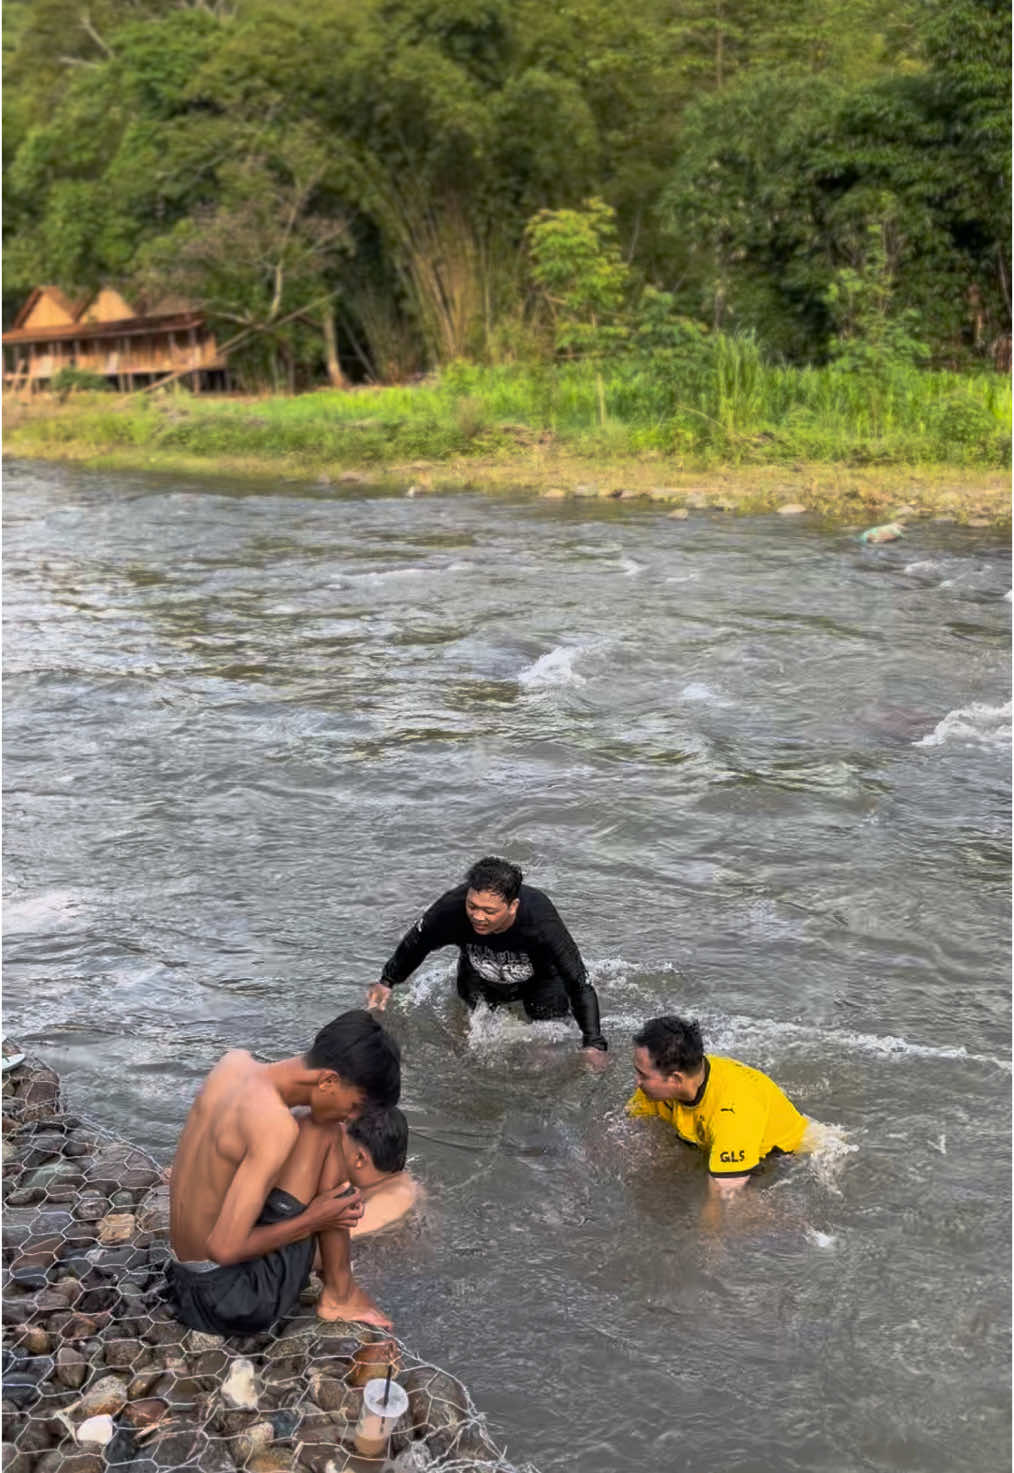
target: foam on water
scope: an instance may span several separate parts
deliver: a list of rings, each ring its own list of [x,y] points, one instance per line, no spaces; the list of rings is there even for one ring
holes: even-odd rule
[[[904,566],[903,572],[908,575],[928,575],[933,573],[939,569],[940,564],[933,560],[923,560],[919,561],[914,561]]]
[[[341,583],[366,583],[370,584],[414,578],[440,575],[449,570],[445,567],[423,566],[413,566],[357,572],[347,572],[342,574]]]
[[[454,970],[445,963],[429,963],[422,966],[412,980],[410,993],[411,1001],[414,1005],[428,1003],[433,1000],[434,996],[445,988],[449,981],[453,984]]]
[[[850,1139],[847,1131],[840,1125],[812,1120],[808,1122],[800,1148],[800,1155],[805,1158],[809,1171],[824,1189],[836,1195],[841,1195],[841,1179],[848,1157],[859,1150],[859,1146]]]
[[[23,931],[30,932],[67,921],[78,908],[79,900],[73,891],[53,889],[30,896],[14,896],[4,902],[4,924],[8,934]]]
[[[806,1236],[818,1247],[826,1249],[835,1247],[837,1242],[836,1235],[825,1233],[811,1226],[807,1226],[806,1231]]]
[[[526,689],[533,690],[561,686],[580,686],[586,684],[585,679],[574,667],[574,662],[583,651],[581,646],[558,646],[543,655],[518,674],[518,684]]]
[[[685,701],[705,703],[715,703],[719,700],[713,689],[701,682],[691,682],[681,689],[680,695]]]
[[[643,572],[645,565],[638,562],[634,559],[624,556],[619,561],[618,566],[624,572],[625,576],[631,577],[636,576]]]
[[[975,745],[986,747],[1011,747],[1011,730],[1012,704],[1008,701],[1004,706],[993,706],[979,702],[949,712],[930,733],[912,743],[916,747],[936,747],[950,744]]]
[[[483,1060],[498,1057],[515,1048],[540,1049],[550,1044],[573,1041],[573,1028],[571,1020],[532,1022],[506,1009],[490,1009],[481,1003],[469,1014],[467,1040],[468,1050]]]

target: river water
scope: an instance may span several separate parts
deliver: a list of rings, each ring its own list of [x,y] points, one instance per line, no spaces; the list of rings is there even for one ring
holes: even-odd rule
[[[1009,548],[996,533],[923,523],[897,544],[865,548],[852,535],[783,519],[676,519],[628,504],[456,496],[416,497],[85,471],[14,463],[6,479],[6,1029],[61,1070],[75,1105],[167,1160],[198,1081],[225,1048],[243,1045],[270,1059],[301,1050],[323,1020],[360,1001],[403,929],[480,854],[505,852],[551,895],[578,940],[599,991],[612,1066],[601,1078],[583,1072],[572,1027],[458,1013],[450,952],[432,956],[386,1015],[402,1044],[414,1166],[429,1190],[424,1223],[362,1247],[360,1271],[415,1351],[463,1377],[512,1457],[548,1473],[1001,1470],[1010,1467]],[[702,1164],[654,1122],[625,1121],[631,1031],[663,1010],[699,1017],[709,1046],[767,1070],[827,1133],[818,1155],[779,1162],[718,1229],[701,1221]]]

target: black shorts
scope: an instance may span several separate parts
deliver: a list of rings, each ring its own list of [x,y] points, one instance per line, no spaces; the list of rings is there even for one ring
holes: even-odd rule
[[[265,1330],[294,1308],[311,1275],[317,1239],[313,1235],[257,1258],[198,1272],[174,1260],[166,1266],[167,1296],[178,1320],[194,1329],[223,1335],[256,1333]],[[306,1210],[305,1204],[281,1189],[270,1191],[256,1225],[269,1225],[295,1217]]]
[[[565,984],[560,977],[537,979],[514,988],[500,989],[483,983],[482,979],[470,967],[459,966],[457,977],[457,992],[470,1008],[475,1008],[481,1000],[492,1009],[517,1002],[521,1003],[528,1018],[534,1022],[570,1017],[571,1007]]]

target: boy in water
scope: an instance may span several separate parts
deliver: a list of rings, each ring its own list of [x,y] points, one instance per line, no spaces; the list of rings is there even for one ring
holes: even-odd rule
[[[670,1015],[649,1020],[634,1038],[634,1067],[638,1088],[627,1103],[628,1116],[658,1116],[672,1125],[681,1140],[708,1153],[709,1195],[728,1199],[743,1189],[765,1156],[795,1152],[802,1143],[808,1121],[772,1080],[760,1071],[731,1059],[705,1054],[699,1025]]]
[[[396,1107],[385,1111],[368,1109],[355,1119],[343,1124],[344,1152],[349,1179],[359,1192],[363,1214],[350,1230],[353,1239],[376,1232],[402,1219],[419,1202],[421,1191],[419,1183],[404,1169],[407,1155],[408,1127],[404,1114]]]
[[[356,1117],[367,1105],[390,1109],[400,1095],[400,1052],[393,1038],[367,1013],[358,1009],[341,1015],[320,1031],[306,1054],[263,1065],[242,1049],[228,1052],[211,1071],[189,1112],[177,1149],[170,1180],[170,1239],[178,1261],[167,1266],[169,1295],[179,1319],[193,1328],[220,1334],[248,1334],[267,1328],[294,1307],[313,1267],[315,1248],[319,1248],[323,1286],[316,1313],[325,1320],[358,1320],[387,1327],[391,1322],[353,1279],[350,1264],[350,1231],[364,1214],[360,1194],[350,1182],[338,1123]],[[295,1119],[292,1109],[309,1107],[303,1118]]]

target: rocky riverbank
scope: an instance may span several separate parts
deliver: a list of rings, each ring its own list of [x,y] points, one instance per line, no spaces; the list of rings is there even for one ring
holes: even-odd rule
[[[354,1382],[362,1361],[390,1358],[379,1333],[357,1323],[324,1324],[313,1313],[312,1298],[271,1333],[229,1339],[188,1330],[173,1319],[162,1299],[163,1266],[167,1258],[168,1189],[154,1160],[63,1107],[58,1076],[38,1060],[28,1059],[3,1078],[3,1466],[6,1473],[162,1473],[185,1468],[208,1473],[382,1473],[514,1473],[460,1381],[396,1344],[397,1379],[408,1394],[409,1408],[395,1428],[388,1461],[363,1459],[351,1446],[363,1392]]]

